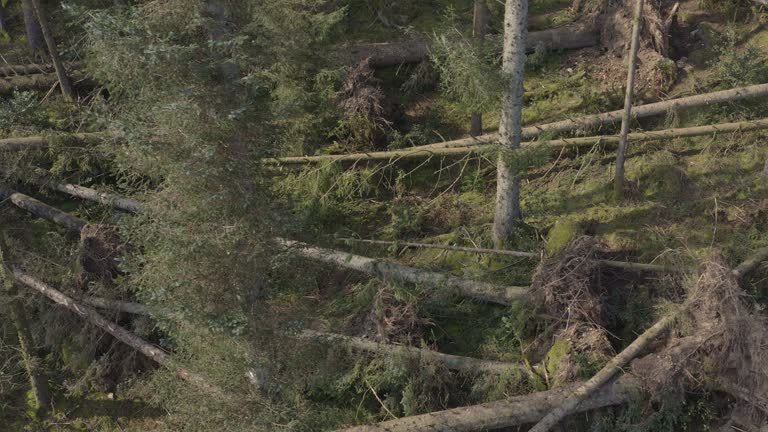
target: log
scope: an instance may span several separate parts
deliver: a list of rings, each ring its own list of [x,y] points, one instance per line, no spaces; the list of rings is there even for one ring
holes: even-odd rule
[[[0,78],[0,96],[10,95],[15,91],[47,91],[59,83],[58,76],[54,73],[46,73],[44,74],[25,75],[6,78]],[[76,73],[72,77],[72,81],[79,81],[78,84],[84,85],[89,87],[94,84],[82,74]]]
[[[131,213],[138,213],[141,209],[141,205],[138,201],[117,195],[96,191],[98,190],[75,184],[63,183],[43,174],[38,174],[44,170],[36,169],[35,175],[22,179],[26,182],[67,194],[71,196],[102,204]],[[0,176],[9,176],[8,172],[0,168]]]
[[[24,75],[45,74],[56,73],[53,64],[34,64],[24,64],[0,66],[0,77],[11,77]],[[84,64],[77,62],[66,62],[65,64],[68,70],[74,71],[84,69]]]
[[[9,138],[0,139],[0,151],[14,151],[37,150],[45,150],[51,147],[51,137],[43,136],[31,136],[27,137]],[[80,143],[85,144],[93,140],[100,139],[105,139],[109,137],[114,137],[114,135],[107,133],[74,133],[66,136]]]
[[[352,44],[339,46],[336,50],[336,59],[345,64],[356,64],[363,60],[368,59],[371,67],[385,67],[411,63],[417,63],[427,60],[430,52],[429,41],[423,38],[416,38],[395,42]],[[539,46],[550,50],[567,49],[579,49],[598,45],[598,31],[592,27],[576,26],[566,26],[562,27],[529,33],[526,45],[526,52],[534,52]]]
[[[572,392],[575,385],[561,388],[518,396],[499,401],[472,406],[452,409],[387,421],[376,424],[353,427],[341,430],[341,432],[470,432],[493,430],[521,425],[537,421],[559,404]],[[599,391],[577,408],[581,412],[627,403],[641,385],[635,378],[625,375]]]
[[[756,269],[762,262],[768,260],[768,246],[757,250],[744,261],[734,268],[732,272],[737,278],[740,278]]]
[[[452,156],[496,150],[496,144],[491,144],[498,135],[486,135],[478,138],[471,138],[399,150],[338,155],[304,156],[262,159],[265,164],[301,164],[323,162],[351,162],[369,160],[393,160],[417,158],[424,158],[432,156]],[[627,137],[628,141],[659,140],[710,135],[721,133],[744,132],[768,129],[768,118],[764,119],[685,128],[679,128],[654,131],[630,133]],[[620,135],[604,135],[598,136],[556,139],[547,141],[531,141],[521,144],[527,146],[545,144],[555,147],[580,146],[592,146],[596,144],[618,144],[620,140]]]
[[[79,233],[87,224],[85,221],[55,208],[26,195],[15,191],[1,184],[0,185],[0,200],[10,200],[14,205],[31,213],[34,215],[48,220],[64,227],[71,231]]]
[[[160,365],[175,372],[177,376],[206,392],[220,398],[226,398],[223,391],[219,388],[209,383],[201,376],[191,372],[180,366],[166,353],[159,348],[151,344],[120,326],[107,320],[91,307],[77,302],[61,292],[27,274],[18,268],[13,268],[13,275],[19,283],[40,293],[94,325],[100,328],[122,342],[143,354]]]
[[[381,260],[355,255],[345,252],[321,248],[295,241],[276,238],[276,243],[306,258],[361,272],[381,279],[403,283],[410,283],[427,285],[440,288],[451,288],[457,290],[461,295],[477,300],[505,305],[510,305],[515,301],[527,297],[528,287],[502,286],[490,283],[461,278],[441,273],[422,270]]]
[[[514,251],[502,249],[494,249],[463,247],[411,242],[390,241],[348,238],[336,238],[337,241],[390,246],[399,246],[443,250],[460,252],[509,256],[538,259],[544,256],[544,252],[530,252]],[[670,272],[682,271],[682,269],[668,267],[660,265],[600,259],[596,261],[603,265],[618,268],[635,271]]]
[[[356,349],[369,352],[391,355],[399,355],[416,359],[423,359],[430,362],[440,363],[451,370],[473,373],[502,373],[514,371],[538,380],[538,376],[531,369],[522,364],[486,360],[446,354],[435,351],[400,345],[379,343],[363,338],[330,333],[320,332],[312,330],[303,330],[295,336],[301,339],[316,340],[333,344],[343,344]]]
[[[84,297],[80,300],[84,303],[97,308],[121,312],[124,312],[137,315],[150,315],[150,312],[142,305],[138,303],[110,299],[98,297]]]
[[[60,58],[58,50],[48,18],[42,4],[41,0],[31,0],[36,15],[53,64],[62,94],[68,100],[74,100],[74,91],[71,79],[67,73],[64,65]]]

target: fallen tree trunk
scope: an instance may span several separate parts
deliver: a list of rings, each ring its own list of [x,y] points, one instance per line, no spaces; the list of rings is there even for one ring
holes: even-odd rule
[[[0,139],[0,151],[14,151],[37,150],[45,150],[51,147],[53,138],[48,136],[31,136],[27,137],[9,138]],[[66,139],[71,139],[79,143],[86,144],[94,140],[107,138],[113,136],[108,133],[76,133],[66,135]]]
[[[55,69],[53,64],[36,64],[25,64],[0,66],[0,76],[1,78],[25,75],[44,74],[55,73]],[[70,71],[80,70],[84,68],[83,64],[78,62],[69,62],[64,64]]]
[[[208,393],[220,397],[224,397],[224,392],[217,387],[207,382],[204,378],[181,367],[167,354],[159,348],[151,344],[120,326],[107,320],[91,307],[77,302],[54,288],[34,278],[17,268],[13,268],[13,275],[18,282],[44,295],[56,303],[66,308],[77,315],[110,334],[117,339],[140,352],[160,365],[173,371],[181,378]]]
[[[348,238],[337,238],[338,241],[391,246],[400,246],[442,250],[471,253],[488,254],[529,258],[541,258],[544,252],[527,252],[498,249],[475,248],[422,243],[391,241]],[[638,263],[600,259],[598,262],[602,265],[629,270],[640,271],[669,272],[680,271],[680,269],[667,267],[661,265]]]
[[[432,156],[444,156],[461,155],[494,150],[497,146],[493,143],[498,134],[484,136],[404,149],[400,150],[339,155],[304,156],[263,159],[266,164],[299,164],[323,162],[406,159],[411,158],[420,158]],[[743,132],[768,129],[768,118],[764,119],[685,128],[680,128],[652,131],[631,133],[626,137],[630,141],[657,140],[710,135],[721,133]],[[567,138],[545,141],[531,141],[521,144],[527,146],[545,144],[555,147],[578,146],[591,146],[597,144],[618,144],[621,139],[620,135],[605,135],[599,136]],[[541,125],[542,130],[546,130],[546,125]]]
[[[138,201],[117,195],[101,192],[94,189],[75,184],[66,183],[62,183],[38,172],[43,170],[36,169],[35,175],[23,178],[27,182],[61,192],[71,196],[95,202],[113,207],[117,209],[132,213],[138,213],[141,209],[141,205]],[[8,176],[10,174],[0,168],[0,175]]]
[[[98,297],[85,297],[80,300],[84,303],[97,308],[121,312],[124,312],[137,315],[150,315],[150,314],[146,307],[138,303],[110,299]]]
[[[38,74],[17,76],[5,78],[0,78],[0,96],[9,95],[16,91],[46,91],[52,88],[59,83],[59,79],[56,73],[46,73],[44,74]],[[72,77],[73,84],[77,80],[77,84],[89,86],[94,85],[88,78],[81,74],[75,73]]]
[[[462,295],[474,299],[504,305],[508,305],[527,296],[528,287],[501,286],[494,284],[456,277],[442,273],[427,271],[385,261],[352,254],[340,251],[325,249],[290,240],[275,238],[276,243],[306,258],[331,264],[341,267],[362,272],[381,279],[405,283],[423,284],[441,288],[452,288]]]
[[[523,395],[485,404],[459,408],[397,419],[374,424],[343,429],[343,432],[469,432],[492,430],[535,422],[562,402],[573,390],[576,386],[570,386],[557,389]],[[623,404],[629,401],[633,393],[640,387],[640,382],[628,375],[603,388],[580,406],[579,411],[587,411],[605,407]]]
[[[0,200],[10,200],[14,205],[31,213],[36,216],[49,220],[70,230],[79,233],[87,224],[85,221],[53,207],[39,201],[29,196],[22,194],[0,184]]]
[[[732,273],[738,278],[740,278],[754,270],[764,261],[768,260],[768,247],[766,247],[758,250],[751,255],[744,261],[735,268],[733,269]]]
[[[336,51],[336,58],[341,62],[347,64],[356,64],[368,58],[371,67],[381,67],[396,66],[401,64],[416,63],[427,60],[430,52],[429,40],[421,38],[393,42],[360,44],[349,44],[338,47]],[[598,32],[594,28],[579,26],[566,26],[557,28],[528,33],[528,39],[526,45],[526,52],[532,52],[539,47],[550,50],[567,49],[578,49],[598,45]]]
[[[452,370],[474,373],[480,372],[495,373],[501,373],[515,371],[530,377],[537,377],[537,375],[524,365],[520,364],[487,360],[446,354],[435,351],[406,346],[380,343],[357,337],[307,330],[303,330],[296,336],[302,339],[319,340],[334,343],[340,343],[361,350],[375,353],[401,355],[408,357],[439,363]]]

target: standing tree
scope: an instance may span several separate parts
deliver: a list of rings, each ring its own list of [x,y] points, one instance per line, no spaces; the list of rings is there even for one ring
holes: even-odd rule
[[[622,199],[624,195],[624,166],[627,143],[627,139],[631,118],[631,114],[633,99],[633,94],[636,72],[636,65],[637,55],[639,48],[639,41],[640,31],[642,24],[643,4],[644,0],[637,0],[634,16],[633,29],[628,64],[627,86],[626,90],[624,110],[621,129],[620,141],[617,153],[616,166],[616,170],[614,182],[614,198],[618,201]]]
[[[43,46],[43,38],[40,26],[36,17],[35,10],[31,0],[22,0],[21,3],[25,26],[25,30],[27,39],[27,43],[30,49],[35,50],[41,49]]]
[[[68,76],[58,53],[57,48],[51,29],[40,0],[31,0],[47,46],[53,64],[61,87],[62,93],[68,100],[74,100],[74,93],[71,82]]]
[[[475,0],[474,5],[473,35],[475,44],[478,50],[482,50],[489,22],[490,12],[485,0]],[[471,123],[470,136],[477,136],[482,135],[483,131],[482,122],[482,114],[479,112],[473,112],[471,115]]]
[[[8,31],[6,20],[5,9],[4,4],[2,0],[0,0],[0,37],[4,37],[4,35],[7,35]]]
[[[44,413],[50,404],[50,396],[47,379],[39,364],[39,360],[33,355],[33,339],[28,320],[26,316],[22,302],[19,300],[17,287],[14,281],[10,260],[10,251],[5,244],[4,232],[0,229],[0,280],[4,293],[10,300],[11,317],[17,332],[19,347],[23,365],[29,377],[32,392],[39,412]]]
[[[517,222],[521,219],[520,198],[520,181],[517,171],[509,162],[510,154],[520,147],[522,135],[523,83],[526,54],[528,0],[507,0],[504,21],[504,39],[502,73],[506,84],[502,100],[500,130],[500,148],[497,171],[497,191],[495,217],[493,229],[493,238],[495,246],[499,249],[510,238]]]

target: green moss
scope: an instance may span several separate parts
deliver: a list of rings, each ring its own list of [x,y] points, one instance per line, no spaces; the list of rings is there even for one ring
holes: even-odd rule
[[[570,343],[566,340],[561,338],[557,338],[546,355],[546,367],[549,375],[555,375],[559,369],[566,355],[568,355],[570,351]]]
[[[547,252],[551,255],[561,250],[580,235],[583,234],[583,230],[580,224],[575,220],[568,218],[558,220],[549,232],[546,247]]]

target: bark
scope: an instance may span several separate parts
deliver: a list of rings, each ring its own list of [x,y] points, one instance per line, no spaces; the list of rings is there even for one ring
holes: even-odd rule
[[[141,209],[141,204],[135,200],[112,194],[100,192],[94,189],[75,184],[65,183],[60,182],[55,179],[42,175],[37,172],[43,170],[37,169],[35,174],[24,178],[25,182],[48,188],[75,197],[103,204],[121,210],[131,213],[138,213]],[[9,173],[0,168],[0,175],[9,176]]]
[[[140,352],[160,365],[173,371],[181,378],[208,393],[217,397],[226,398],[223,391],[217,387],[207,382],[204,378],[181,367],[166,353],[159,348],[151,344],[120,326],[107,320],[91,307],[77,302],[54,288],[36,279],[17,268],[13,268],[13,275],[18,282],[44,295],[56,303],[64,307],[94,325],[100,328],[122,342]]]
[[[399,345],[378,343],[367,339],[311,330],[305,330],[298,333],[297,337],[303,339],[318,340],[335,344],[342,344],[359,350],[382,354],[403,356],[442,364],[448,369],[471,373],[503,373],[513,371],[534,378],[539,378],[536,374],[523,364],[510,363],[472,358],[441,353],[431,350]]]
[[[45,413],[50,405],[50,392],[48,386],[47,377],[38,358],[34,354],[34,341],[24,307],[18,296],[18,291],[12,275],[12,258],[10,254],[10,249],[6,246],[4,230],[0,229],[0,278],[6,294],[10,300],[11,315],[17,334],[22,362],[28,376],[33,394],[40,412]]]
[[[507,0],[505,10],[502,73],[509,82],[502,98],[499,138],[500,150],[497,164],[496,207],[492,234],[495,247],[499,250],[512,236],[516,225],[522,217],[520,205],[520,180],[517,172],[508,162],[511,152],[519,148],[522,140],[522,116],[524,89],[525,50],[527,35],[528,0]]]
[[[425,39],[412,39],[395,42],[358,44],[340,46],[336,51],[336,58],[341,62],[347,64],[356,64],[365,59],[370,59],[370,66],[379,68],[411,63],[417,63],[428,60],[430,51],[429,42]],[[594,27],[567,26],[558,28],[530,33],[526,43],[526,52],[532,52],[538,47],[554,50],[563,49],[576,49],[594,46],[598,45],[598,33]]]
[[[562,402],[573,391],[574,386],[561,388],[518,396],[499,401],[472,406],[452,409],[382,422],[374,425],[361,426],[343,429],[344,432],[471,432],[493,430],[535,422]],[[601,389],[577,408],[581,412],[627,403],[641,385],[631,376],[624,376]]]
[[[443,250],[461,252],[521,257],[537,259],[543,257],[544,252],[530,252],[514,251],[502,249],[493,249],[462,247],[410,242],[389,241],[347,238],[337,238],[338,241],[380,245],[411,247]],[[602,265],[636,271],[671,272],[682,271],[682,269],[668,267],[660,265],[608,260],[601,259],[596,261]]]
[[[644,0],[637,0],[634,16],[628,67],[627,84],[621,128],[621,135],[617,154],[616,165],[616,169],[614,181],[614,197],[617,201],[622,199],[624,194],[624,167],[627,144],[627,137],[630,127],[636,71],[637,54],[639,49],[639,41],[642,24],[643,6]]]
[[[266,159],[266,163],[298,164],[325,161],[339,161],[382,160],[407,157],[427,157],[433,155],[466,154],[472,152],[474,148],[496,142],[499,138],[499,134],[491,134],[473,138],[469,138],[426,145],[390,152],[377,152],[346,155],[306,156]],[[768,84],[759,84],[754,86],[744,87],[665,101],[635,107],[632,112],[632,117],[636,119],[667,113],[672,110],[698,107],[720,103],[768,96]],[[524,139],[534,138],[543,133],[559,133],[605,125],[621,120],[624,110],[619,110],[551,123],[523,128],[522,134]],[[685,131],[690,129],[694,135],[679,135],[683,136],[699,136],[705,134],[701,128],[709,128],[714,133],[726,131],[715,128],[721,127],[725,129],[737,125],[746,125],[751,122],[741,122],[663,131],[670,134],[668,138],[676,136],[674,131]],[[629,134],[630,138],[640,135],[651,137],[659,132],[641,132],[637,134]],[[573,138],[562,140],[564,142],[575,143],[579,140],[596,139],[592,138]],[[454,152],[441,152],[447,148],[460,148],[469,150]],[[762,126],[751,130],[762,129]],[[555,142],[560,140],[548,141]]]
[[[9,95],[16,91],[46,91],[60,82],[57,74],[35,74],[31,75],[26,75],[4,78],[0,78],[0,96]],[[94,84],[84,76],[76,74],[74,76],[80,85],[89,87]]]
[[[40,26],[36,16],[34,6],[31,0],[21,0],[22,9],[24,20],[28,47],[33,50],[37,50],[43,48],[43,37]]]
[[[763,176],[767,178],[768,178],[768,157],[767,155],[763,171]]]
[[[40,0],[31,0],[33,6],[49,52],[61,89],[62,93],[67,100],[74,100],[74,90],[63,63],[60,58],[47,16],[43,8]]]
[[[51,144],[49,137],[43,136],[31,136],[29,137],[25,137],[0,139],[0,151],[14,151],[37,150],[44,150],[49,148]],[[110,134],[96,133],[81,133],[68,135],[68,138],[73,139],[78,142],[84,144],[96,139],[110,137]]]
[[[381,279],[403,283],[410,283],[427,285],[439,288],[452,288],[465,297],[487,302],[508,305],[527,296],[528,287],[502,286],[484,282],[461,278],[441,273],[426,271],[381,260],[355,255],[345,252],[321,248],[290,240],[275,238],[277,243],[306,258],[361,272]]]
[[[3,185],[0,185],[0,200],[9,200],[16,206],[29,212],[36,216],[43,218],[62,226],[72,231],[79,233],[87,224],[85,221],[62,211],[41,202],[33,198],[15,191]]]
[[[0,3],[0,35],[8,33],[8,29],[6,19],[6,14],[5,9],[2,5],[2,3]]]
[[[0,77],[11,77],[23,75],[46,74],[51,73],[55,73],[55,67],[51,64],[36,64],[22,64],[16,65],[0,66]],[[84,67],[81,63],[75,62],[68,63],[64,63],[69,70],[80,70]]]
[[[143,305],[136,303],[97,297],[85,297],[80,300],[84,303],[97,308],[129,313],[139,315],[150,315],[150,312]]]
[[[474,7],[473,32],[474,42],[479,52],[483,49],[485,38],[489,24],[490,12],[486,3],[486,0],[474,0]],[[477,136],[482,135],[483,130],[482,123],[482,113],[478,112],[473,112],[471,115],[471,120],[470,135],[474,137]]]
[[[756,269],[762,262],[768,260],[768,247],[767,247],[756,250],[751,256],[741,263],[733,270],[733,274],[738,278],[740,278]]]

